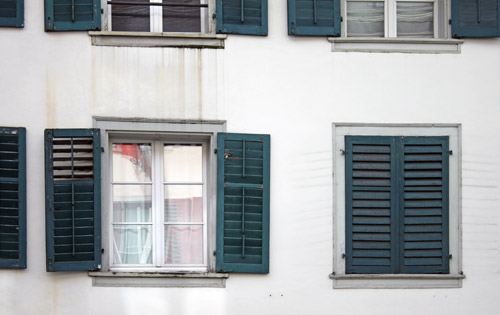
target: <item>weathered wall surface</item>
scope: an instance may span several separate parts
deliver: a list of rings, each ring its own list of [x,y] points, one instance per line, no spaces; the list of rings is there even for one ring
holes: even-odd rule
[[[86,32],[49,34],[43,32],[43,4],[27,1],[26,6],[26,27],[22,29],[1,29],[2,47],[0,62],[0,126],[27,126],[28,220],[28,268],[24,270],[0,270],[0,313],[5,314],[473,314],[497,314],[500,307],[500,199],[500,39],[466,40],[459,55],[330,53],[330,44],[323,38],[293,38],[286,35],[286,2],[270,2],[270,35],[265,38],[229,35],[224,50],[92,47]],[[43,128],[92,127],[92,116],[135,117],[177,119],[226,119],[229,132],[270,133],[272,138],[271,173],[271,253],[270,275],[230,275],[225,289],[125,288],[92,288],[91,279],[83,272],[47,273],[45,267]],[[334,290],[328,276],[333,266],[332,195],[332,122],[397,123],[462,123],[463,174],[463,270],[467,276],[461,289],[388,290]]]

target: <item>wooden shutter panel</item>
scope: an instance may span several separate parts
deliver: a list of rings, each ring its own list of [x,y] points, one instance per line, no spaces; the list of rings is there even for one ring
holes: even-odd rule
[[[346,273],[394,273],[396,261],[395,247],[397,234],[396,229],[396,208],[395,187],[396,183],[395,142],[393,137],[351,136],[345,136],[346,163]]]
[[[0,26],[13,27],[24,27],[24,0],[0,0]]]
[[[267,0],[216,0],[216,27],[217,33],[241,34],[254,35],[268,35],[268,7]]]
[[[26,132],[25,128],[18,128],[0,127],[0,268],[26,268]]]
[[[453,37],[496,37],[500,36],[500,1],[496,0],[452,0],[452,33]]]
[[[402,143],[402,150],[401,167],[404,171],[403,187],[401,187],[401,200],[403,215],[400,216],[400,247],[401,273],[449,273],[448,241],[449,235],[448,201],[449,197],[448,178],[449,171],[448,158],[449,154],[448,137],[406,137],[401,139]]]
[[[45,0],[45,31],[66,31],[89,30],[101,30],[101,6],[99,0]]]
[[[228,272],[253,273],[269,273],[269,245],[270,155],[270,135],[218,133],[217,194],[217,271]]]
[[[50,129],[45,131],[45,162],[46,192],[46,235],[47,271],[90,270],[100,269],[101,257],[101,207],[100,184],[100,131],[96,129]]]
[[[340,36],[340,0],[288,0],[288,35],[303,35],[326,36]]]

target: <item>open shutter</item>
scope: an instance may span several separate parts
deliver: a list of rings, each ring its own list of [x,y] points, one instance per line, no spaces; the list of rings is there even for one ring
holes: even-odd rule
[[[26,268],[26,132],[25,128],[18,128],[0,127],[0,268]]]
[[[394,273],[396,266],[396,208],[395,188],[396,182],[395,141],[394,137],[345,136],[346,163],[346,273]]]
[[[243,34],[252,35],[268,35],[268,7],[267,0],[216,0],[216,25],[217,33]]]
[[[340,0],[288,0],[288,35],[303,35],[326,36],[340,36]]]
[[[45,31],[66,31],[89,30],[101,30],[101,6],[99,0],[45,0]]]
[[[500,36],[500,1],[496,0],[452,0],[452,33],[453,37],[496,37]]]
[[[269,273],[269,205],[270,195],[270,135],[218,133],[217,194],[217,271],[228,272],[253,273]]]
[[[449,167],[448,162],[449,151],[448,137],[406,137],[401,139],[403,157],[400,163],[404,171],[403,187],[401,187],[401,203],[404,207],[404,214],[400,218],[400,247],[401,273],[449,273],[448,234],[448,198],[449,193],[448,182]]]
[[[24,0],[0,0],[0,26],[13,27],[24,27]]]
[[[46,237],[47,271],[92,270],[100,269],[101,260],[101,229],[100,164],[100,131],[96,129],[50,129],[45,131],[46,222]]]

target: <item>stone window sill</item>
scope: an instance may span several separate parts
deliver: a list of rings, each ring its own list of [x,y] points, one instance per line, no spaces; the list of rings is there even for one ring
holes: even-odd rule
[[[466,276],[462,274],[379,274],[359,274],[337,275],[331,274],[329,278],[335,281],[333,287],[337,289],[349,289],[353,288],[372,289],[382,289],[387,288],[392,289],[396,288],[403,289],[440,288],[458,288],[462,287],[462,281]]]
[[[139,32],[97,32],[91,31],[89,33],[93,47],[94,46],[136,47],[166,47],[189,48],[211,48],[220,49],[224,48],[224,41],[228,36],[224,34],[185,33],[161,33]]]
[[[464,41],[455,39],[413,39],[391,38],[357,38],[331,37],[327,39],[332,45],[332,52],[359,52],[382,53],[413,53],[436,54],[440,53],[457,54],[461,53],[461,46]]]
[[[217,288],[225,288],[225,281],[228,277],[228,273],[158,273],[136,272],[98,272],[89,272],[88,274],[92,279],[93,286],[102,287],[168,287],[185,288],[194,287]]]

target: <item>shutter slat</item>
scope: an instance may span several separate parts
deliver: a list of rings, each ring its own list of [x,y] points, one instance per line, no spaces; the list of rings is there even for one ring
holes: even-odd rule
[[[47,271],[90,270],[98,270],[101,260],[100,247],[100,134],[98,129],[52,129],[45,132],[46,148],[46,213]],[[75,156],[84,151],[92,165],[83,166],[77,162]],[[54,156],[58,156],[57,160],[53,159]]]
[[[217,270],[227,272],[269,273],[269,172],[270,137],[266,135],[259,135],[218,133],[218,171],[217,230]]]

